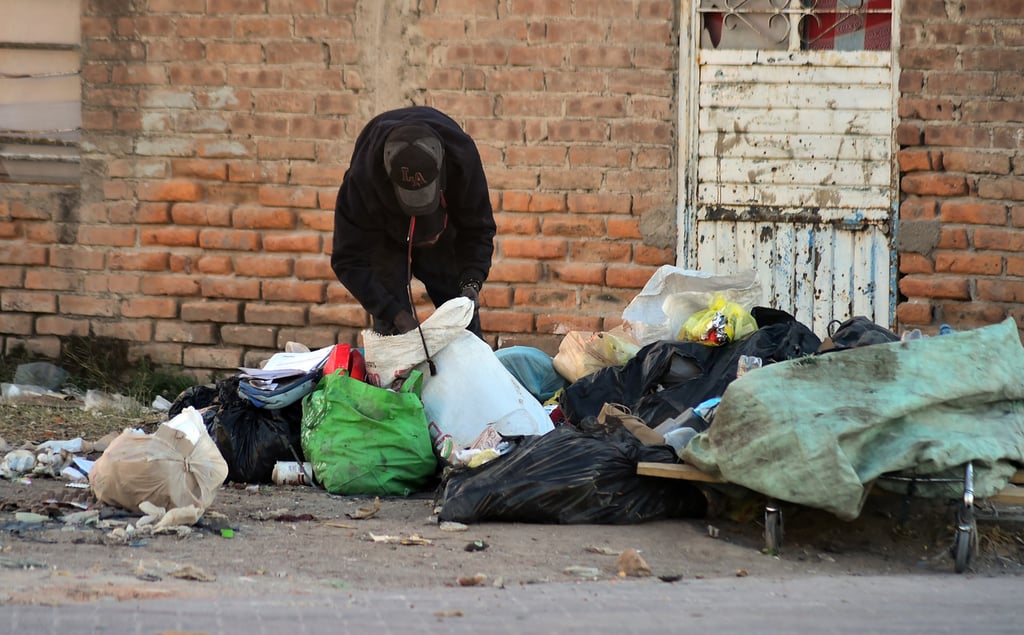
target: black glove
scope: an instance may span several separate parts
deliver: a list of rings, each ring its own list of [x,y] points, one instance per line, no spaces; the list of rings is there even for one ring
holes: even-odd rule
[[[463,284],[461,288],[461,295],[472,300],[474,304],[474,310],[479,310],[479,297],[480,283],[475,281],[470,281]]]
[[[409,313],[404,311],[397,314],[394,319],[394,325],[399,334],[411,331],[417,328],[419,324],[415,317]]]

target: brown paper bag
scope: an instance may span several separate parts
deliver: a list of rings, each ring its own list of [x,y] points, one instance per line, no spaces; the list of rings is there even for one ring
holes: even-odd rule
[[[139,505],[146,501],[168,510],[193,505],[204,511],[213,501],[218,487],[225,481],[228,473],[228,466],[202,423],[202,417],[190,406],[173,420],[178,427],[163,422],[153,435],[126,428],[109,446],[95,463],[89,475],[92,491],[100,502],[119,506],[140,513]],[[195,443],[189,439],[190,434],[196,439]],[[179,417],[185,417],[184,426]]]

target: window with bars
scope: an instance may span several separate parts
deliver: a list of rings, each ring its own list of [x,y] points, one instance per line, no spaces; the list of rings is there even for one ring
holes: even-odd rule
[[[891,45],[892,0],[701,0],[698,9],[701,20],[701,48],[728,49],[799,50],[889,50]]]
[[[57,183],[76,183],[79,179],[81,112],[80,0],[4,0],[3,17],[0,21],[0,182]]]

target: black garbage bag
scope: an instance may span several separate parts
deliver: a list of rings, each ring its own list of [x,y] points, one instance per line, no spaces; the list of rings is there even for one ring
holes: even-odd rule
[[[238,392],[239,376],[218,381],[215,387],[197,386],[187,389],[176,398],[169,411],[169,416],[173,417],[186,407],[192,406],[201,413],[207,430],[219,449],[229,468],[228,480],[243,483],[268,483],[272,481],[272,472],[277,461],[304,461],[300,440],[302,411],[301,400],[280,409],[268,409],[255,406],[241,397]]]
[[[596,429],[586,432],[570,425],[563,425],[543,435],[515,438],[513,450],[477,468],[454,471],[442,484],[440,520],[466,523],[494,521],[566,524],[633,524],[657,519],[703,517],[706,511],[706,499],[700,490],[689,481],[637,475],[637,463],[643,461],[678,463],[673,448],[664,445],[644,446],[624,428],[608,433]]]
[[[765,365],[816,353],[821,342],[809,328],[793,319],[780,319],[776,316],[772,323],[761,327],[747,338],[722,346],[709,346],[695,342],[673,341],[659,341],[646,345],[624,365],[604,368],[577,380],[565,389],[558,401],[563,414],[570,423],[577,423],[588,417],[597,415],[606,402],[624,404],[649,426],[653,427],[709,399],[722,396],[729,383],[735,380],[740,356],[759,357]]]

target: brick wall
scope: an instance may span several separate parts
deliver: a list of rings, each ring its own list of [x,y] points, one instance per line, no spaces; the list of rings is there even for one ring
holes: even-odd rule
[[[898,138],[902,199],[899,222],[899,293],[897,317],[903,328],[919,327],[933,331],[942,323],[968,329],[1012,317],[1024,325],[1024,255],[1024,158],[1020,155],[1024,144],[1024,16],[1020,0],[904,0],[901,34],[902,40]]]
[[[157,0],[126,2],[83,0],[83,177],[80,190],[3,184],[0,199],[0,332],[5,350],[20,346],[54,357],[68,334],[129,339],[134,355],[193,370],[200,380],[233,373],[238,365],[257,363],[292,339],[313,347],[356,340],[368,317],[332,275],[329,258],[334,199],[355,138],[365,121],[381,110],[415,103],[432,105],[451,114],[477,140],[488,174],[499,232],[494,268],[482,295],[484,335],[495,345],[523,343],[553,351],[561,334],[571,329],[606,329],[616,325],[622,309],[658,266],[674,261],[674,211],[676,189],[675,104],[679,7],[673,0],[562,1],[540,0]]]

